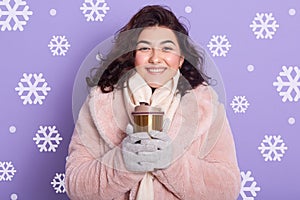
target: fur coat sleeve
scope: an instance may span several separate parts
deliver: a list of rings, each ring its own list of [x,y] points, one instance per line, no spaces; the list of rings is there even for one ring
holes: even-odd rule
[[[93,120],[89,107],[90,98],[88,98],[81,109],[69,147],[69,155],[66,164],[66,174],[65,183],[68,196],[73,200],[96,200],[101,199],[105,200],[118,199],[129,199],[129,191],[137,185],[139,181],[143,178],[144,174],[132,173],[127,171],[124,166],[121,152],[119,146],[112,148],[101,138]],[[118,165],[119,170],[115,170],[114,165]]]
[[[221,200],[236,200],[240,190],[240,173],[236,157],[235,146],[233,138],[223,105],[218,102],[216,94],[210,87],[200,86],[184,96],[174,117],[168,133],[173,140],[174,150],[174,161],[167,169],[159,170],[153,172],[154,199]],[[128,122],[126,115],[122,108],[121,94],[103,94],[97,89],[91,92],[81,110],[79,116],[69,148],[69,155],[66,166],[66,187],[69,197],[73,200],[114,199],[135,199],[139,183],[143,179],[144,173],[133,173],[126,170],[123,163],[122,156],[119,146],[124,136],[124,130]]]
[[[202,142],[206,136],[205,133],[202,137],[202,140],[194,141],[191,147],[177,160],[167,169],[157,171],[153,173],[159,182],[160,182],[179,199],[220,200],[234,200],[238,197],[240,189],[240,174],[235,155],[234,144],[229,125],[227,119],[220,134],[218,137],[217,141],[205,156],[201,157],[197,151],[194,150],[205,144]]]
[[[189,108],[194,100],[188,96],[182,99],[182,119],[181,128],[177,127],[176,129],[185,129],[179,132],[173,142],[177,149],[182,149],[176,160],[166,169],[154,172],[155,179],[161,183],[168,191],[174,195],[175,199],[216,200],[233,200],[237,199],[240,191],[240,172],[237,161],[234,141],[225,110],[223,105],[218,102],[217,96],[213,89],[209,87],[204,87],[200,86],[192,92],[196,100],[194,109]],[[189,143],[186,142],[186,137],[192,134],[193,136]],[[178,118],[175,118],[172,124],[173,128],[177,126],[178,122],[174,122]],[[191,122],[198,118],[196,125]],[[175,129],[171,129],[170,133],[172,136]],[[189,112],[184,112],[187,108]],[[163,197],[164,192],[160,193]]]

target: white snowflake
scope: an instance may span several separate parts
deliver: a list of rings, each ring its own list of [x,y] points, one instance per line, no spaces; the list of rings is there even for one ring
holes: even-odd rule
[[[244,97],[246,96],[234,96],[234,98],[231,103],[232,104],[230,104],[235,113],[245,113],[245,112],[249,106],[250,105],[246,98]]]
[[[283,157],[284,153],[289,148],[285,146],[285,144],[281,138],[281,136],[280,135],[276,136],[269,136],[265,135],[265,137],[261,144],[258,148],[265,159],[263,160],[268,161],[277,161],[275,160],[281,161],[281,157]]]
[[[257,192],[261,190],[261,188],[259,187],[257,187],[257,182],[255,182],[253,177],[251,177],[251,171],[247,171],[246,174],[242,170],[241,175],[242,179],[241,186],[240,194],[243,200],[254,200],[254,196],[255,197],[257,196]],[[248,196],[249,192],[251,193],[251,196]],[[251,183],[251,185],[250,185],[246,183]]]
[[[11,181],[14,176],[14,175],[16,172],[16,171],[11,161],[9,162],[0,162],[0,181]]]
[[[34,73],[35,74],[28,74],[24,73],[22,78],[18,84],[18,87],[15,88],[16,91],[18,91],[18,95],[23,99],[23,104],[26,105],[27,103],[32,104],[38,104],[36,103],[42,104],[45,97],[51,89],[51,88],[46,85],[48,85],[44,78],[42,73],[38,74]],[[34,78],[34,82],[31,82],[32,77]],[[31,98],[33,96],[34,96],[34,100],[33,102]]]
[[[37,145],[39,149],[40,152],[45,152],[49,151],[55,152],[56,150],[56,149],[60,143],[61,140],[63,139],[60,135],[56,129],[56,126],[44,126],[40,126],[40,128],[33,139]]]
[[[65,36],[53,36],[48,46],[51,51],[53,56],[65,56],[70,46],[71,46]]]
[[[5,31],[6,29],[9,31],[13,30],[14,31],[18,30],[22,31],[24,30],[23,25],[24,27],[29,19],[29,16],[33,14],[33,12],[29,10],[29,6],[27,5],[26,1],[20,0],[0,0],[0,21],[1,31]],[[7,16],[5,20],[1,20],[1,16],[4,19],[2,16]],[[11,27],[12,22],[14,22],[14,23],[13,27]],[[11,2],[15,1],[14,2],[14,3]]]
[[[273,86],[277,86],[277,91],[278,91],[280,96],[282,96],[282,101],[285,102],[287,101],[285,100],[293,101],[297,102],[300,98],[300,70],[297,66],[293,67],[291,66],[287,68],[286,66],[282,66],[282,69],[283,71],[279,73],[279,76],[277,76],[277,82],[273,82]],[[288,81],[284,81],[283,82],[282,77],[286,77]],[[282,91],[283,87],[288,87],[286,91]],[[292,96],[293,90],[295,93],[294,99]],[[295,72],[295,76],[293,78],[293,71]]]
[[[106,0],[96,0],[95,4],[94,1],[95,0],[85,0],[85,1],[80,8],[80,9],[84,15],[86,17],[87,21],[103,21],[103,19],[107,13],[107,9],[108,11],[110,9],[105,1]]]
[[[274,14],[270,13],[256,13],[256,16],[252,22],[252,23],[250,26],[250,27],[256,36],[256,39],[272,39],[276,31],[279,26],[276,21],[274,17],[272,15]]]
[[[207,46],[213,55],[214,56],[221,56],[225,57],[229,50],[231,46],[231,45],[228,40],[226,36],[227,35],[219,35],[217,36],[213,35]]]
[[[56,192],[57,193],[64,193],[66,192],[65,187],[65,174],[63,173],[56,173],[56,174],[51,183],[52,186]]]

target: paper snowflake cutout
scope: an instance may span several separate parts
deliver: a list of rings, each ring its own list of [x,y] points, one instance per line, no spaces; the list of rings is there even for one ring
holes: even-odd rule
[[[70,46],[71,46],[65,36],[53,36],[48,46],[51,51],[53,56],[65,56]]]
[[[240,194],[243,200],[254,200],[254,196],[255,198],[257,196],[257,192],[261,190],[261,188],[259,187],[257,187],[257,182],[255,182],[253,177],[251,177],[251,171],[247,171],[246,174],[242,170],[241,175],[242,179],[241,186]]]
[[[12,163],[13,162],[0,162],[0,181],[11,181],[14,176],[14,175],[16,172],[16,171]]]
[[[213,35],[207,46],[214,57],[215,56],[221,56],[225,57],[229,50],[231,46],[231,45],[228,40],[226,36],[227,35],[219,35],[217,36]]]
[[[274,34],[275,34],[277,29],[279,26],[276,21],[274,17],[272,15],[274,14],[270,13],[256,13],[256,16],[252,22],[252,23],[250,26],[250,27],[256,36],[256,39],[272,39]]]
[[[11,30],[15,31],[17,30],[22,31],[24,30],[23,25],[24,27],[29,19],[29,16],[33,14],[33,12],[29,10],[29,6],[26,5],[26,1],[20,0],[0,0],[0,21],[1,31],[5,31],[6,30],[11,31]],[[14,24],[13,27],[10,25],[14,23]]]
[[[281,136],[280,135],[276,136],[269,136],[265,135],[265,137],[261,144],[258,148],[265,159],[263,160],[268,161],[280,161],[288,147],[285,146],[285,144],[281,138]]]
[[[24,73],[22,78],[18,84],[18,87],[15,88],[16,91],[18,91],[18,94],[23,101],[23,105],[30,104],[38,104],[36,103],[42,104],[45,97],[51,89],[51,88],[46,85],[48,85],[44,78],[42,73],[38,74],[34,73],[35,74],[28,74]],[[34,97],[34,99],[32,102],[32,97]],[[34,79],[32,82],[32,78]]]
[[[230,104],[235,113],[245,113],[245,112],[249,106],[250,105],[246,98],[244,97],[246,96],[234,96],[234,98],[231,103],[232,104]]]
[[[285,102],[287,101],[285,100],[293,101],[297,102],[300,98],[300,70],[297,66],[293,67],[291,66],[287,68],[286,66],[282,66],[282,72],[279,73],[279,76],[277,76],[277,82],[273,82],[273,86],[277,86],[277,92],[278,90],[280,96],[282,96],[282,101]],[[286,91],[282,91],[284,87],[288,89]],[[292,96],[294,93],[294,97]]]
[[[66,192],[65,185],[65,174],[63,173],[56,173],[56,174],[51,183],[52,186],[56,192],[57,193],[64,193]]]
[[[60,135],[56,129],[56,126],[40,126],[40,128],[33,139],[37,145],[39,149],[40,152],[48,152],[46,151],[52,152],[50,151],[55,152],[59,145],[61,140],[63,139]]]
[[[88,21],[103,21],[103,19],[107,13],[107,9],[108,11],[110,9],[105,1],[106,0],[97,0],[94,2],[95,0],[85,0],[85,1],[80,8],[80,9]]]

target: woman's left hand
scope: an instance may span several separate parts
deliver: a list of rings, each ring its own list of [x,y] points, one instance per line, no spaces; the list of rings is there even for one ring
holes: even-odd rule
[[[148,163],[151,163],[153,170],[158,169],[164,169],[168,167],[171,163],[172,159],[172,147],[171,140],[167,133],[163,131],[156,131],[154,130],[149,132],[151,139],[143,140],[142,139],[141,144],[147,145],[155,147],[155,151],[149,152],[140,152],[140,154],[145,154],[149,159]]]

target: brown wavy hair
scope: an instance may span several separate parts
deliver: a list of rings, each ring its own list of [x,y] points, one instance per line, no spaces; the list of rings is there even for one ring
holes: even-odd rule
[[[144,7],[133,16],[128,23],[117,32],[113,47],[106,58],[102,59],[100,66],[92,76],[87,78],[88,85],[92,87],[98,85],[101,89],[103,93],[108,93],[113,91],[116,87],[120,86],[122,87],[124,83],[135,67],[134,65],[136,44],[139,34],[145,27],[158,26],[166,27],[172,29],[178,40],[181,52],[184,57],[184,61],[180,69],[181,75],[178,84],[178,91],[183,95],[189,90],[194,88],[201,84],[208,85],[209,77],[205,75],[203,71],[204,55],[204,51],[201,49],[196,49],[192,42],[188,36],[188,31],[185,25],[179,21],[172,11],[167,6],[154,5],[150,5]]]

